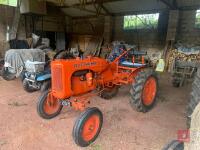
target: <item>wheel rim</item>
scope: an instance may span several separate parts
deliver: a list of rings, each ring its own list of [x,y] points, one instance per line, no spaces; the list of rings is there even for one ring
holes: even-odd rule
[[[151,105],[154,101],[156,94],[157,90],[157,86],[156,79],[153,77],[149,77],[146,81],[144,85],[142,96],[143,104],[148,106]]]
[[[87,142],[88,142],[93,139],[96,135],[98,131],[100,124],[100,119],[98,115],[92,115],[85,123],[83,127],[82,134],[83,139]]]
[[[43,108],[45,113],[49,115],[51,115],[55,113],[60,109],[60,105],[59,100],[58,100],[53,96],[51,92],[49,93],[48,94],[46,100],[44,102]]]

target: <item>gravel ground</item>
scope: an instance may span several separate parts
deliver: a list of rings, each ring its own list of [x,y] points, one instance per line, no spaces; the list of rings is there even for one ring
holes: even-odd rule
[[[64,108],[59,116],[51,120],[44,120],[37,115],[36,108],[37,99],[41,92],[27,93],[23,90],[21,82],[19,80],[9,81],[5,81],[0,77],[0,150],[77,150],[81,149],[90,150],[113,150],[111,149],[120,150],[159,150],[169,141],[176,138],[177,130],[186,128],[185,123],[185,109],[190,90],[190,85],[180,88],[173,88],[171,85],[169,75],[165,74],[160,77],[160,89],[157,105],[149,113],[137,113],[129,104],[129,87],[122,87],[119,93],[116,97],[109,101],[104,100],[98,97],[94,97],[91,103],[91,106],[97,106],[102,112],[104,116],[104,121],[102,130],[96,141],[90,146],[86,148],[79,148],[74,142],[72,138],[72,130],[76,117],[81,113],[75,111],[71,108],[65,107]]]

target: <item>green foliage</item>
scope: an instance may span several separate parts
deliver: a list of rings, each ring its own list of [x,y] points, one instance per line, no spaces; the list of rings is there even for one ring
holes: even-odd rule
[[[0,5],[5,5],[12,6],[16,7],[17,5],[17,1],[19,0],[0,0]]]
[[[196,28],[200,28],[200,10],[197,10],[196,15],[196,19],[195,26]]]
[[[153,29],[157,28],[158,25],[159,13],[154,13],[156,14],[148,14],[136,15],[124,16],[124,29],[150,29],[154,28]]]

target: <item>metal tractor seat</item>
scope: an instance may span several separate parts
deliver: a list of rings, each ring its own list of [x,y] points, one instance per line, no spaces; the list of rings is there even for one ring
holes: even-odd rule
[[[123,60],[125,61],[121,61],[120,64],[120,65],[124,67],[128,67],[135,68],[142,67],[146,66],[146,64],[138,63],[134,62],[134,63],[129,61]],[[141,56],[147,55],[147,52],[145,51],[139,51],[132,49],[128,52],[128,55],[131,57],[136,56],[134,57]]]
[[[126,67],[136,68],[146,66],[146,64],[137,63],[127,62],[129,61],[124,61],[120,63],[121,66]]]

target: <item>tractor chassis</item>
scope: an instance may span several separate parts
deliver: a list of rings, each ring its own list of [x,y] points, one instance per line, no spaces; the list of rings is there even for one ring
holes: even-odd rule
[[[73,107],[77,112],[77,110],[84,111],[87,107],[88,104],[90,104],[91,98],[98,95],[102,95],[101,94],[105,87],[101,88],[98,88],[94,91],[78,96],[74,96],[67,99],[61,100],[60,99],[60,104],[64,106],[66,106]],[[101,84],[107,87],[119,86],[131,84],[134,84],[134,79],[133,77],[137,75],[137,74],[142,68],[133,68],[118,66],[118,70],[119,72],[115,74],[115,78],[113,83],[111,82],[110,82],[106,84]]]
[[[100,110],[97,107],[87,108],[90,103],[92,97],[97,96],[97,95],[105,99],[110,99],[116,95],[118,91],[118,87],[125,85],[131,85],[132,87],[130,91],[131,98],[130,102],[131,106],[136,107],[136,110],[142,112],[146,112],[154,106],[157,93],[157,79],[155,74],[153,70],[148,68],[145,64],[142,56],[142,61],[141,66],[137,67],[128,67],[119,63],[120,59],[127,54],[127,50],[124,53],[108,64],[105,60],[89,57],[84,60],[76,59],[76,63],[74,60],[62,61],[58,61],[53,64],[52,75],[52,81],[56,80],[55,84],[51,90],[45,92],[40,96],[37,107],[38,114],[45,119],[50,119],[56,117],[60,113],[63,106],[67,106],[71,107],[75,110],[83,111],[82,112],[76,121],[73,130],[73,137],[76,144],[82,147],[86,147],[96,140],[99,134],[103,123],[103,116]],[[60,65],[60,63],[67,66],[71,69],[70,72],[63,72],[62,71],[62,76],[67,76],[67,79],[71,78],[72,79],[60,82],[60,77],[56,78],[55,74],[59,76],[61,73],[57,72],[58,68],[53,68]],[[88,69],[93,70],[88,72],[84,76],[71,76],[71,72],[76,72],[77,66],[82,69]],[[64,91],[66,95],[62,96],[64,94],[58,92],[58,97],[55,96],[57,91],[54,89],[60,90],[60,84],[65,83],[65,85],[72,84],[73,86],[67,86],[63,88],[64,85],[61,86]],[[87,91],[81,87],[81,85],[85,86],[85,83],[88,87]],[[77,94],[81,90],[85,92]],[[74,91],[70,91],[73,87]],[[133,63],[134,65],[134,58]]]

